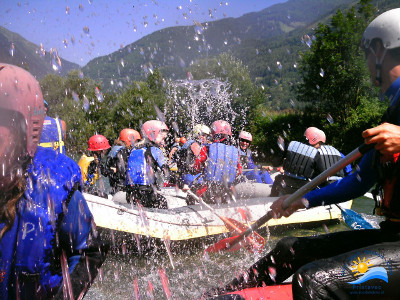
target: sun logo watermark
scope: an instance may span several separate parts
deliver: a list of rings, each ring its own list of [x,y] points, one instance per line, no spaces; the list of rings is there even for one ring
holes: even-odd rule
[[[360,257],[358,257],[358,261],[353,261],[355,265],[351,266],[352,270],[353,273],[357,273],[353,275],[355,276],[366,273],[368,271],[368,267],[374,266],[370,262],[370,260],[365,261],[365,256],[361,261]]]
[[[350,293],[352,295],[381,295],[385,294],[385,287],[389,280],[389,275],[392,275],[392,268],[391,261],[385,258],[384,255],[376,251],[367,250],[355,253],[350,257],[349,257],[347,262],[343,267],[343,276],[351,275],[352,280],[346,282],[352,286]],[[377,263],[380,266],[376,266]],[[350,269],[351,273],[349,274]]]

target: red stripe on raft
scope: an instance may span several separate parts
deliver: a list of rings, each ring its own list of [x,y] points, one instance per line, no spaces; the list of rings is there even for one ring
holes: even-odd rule
[[[248,300],[274,299],[279,300],[293,300],[292,291],[292,283],[287,283],[289,284],[284,284],[271,286],[251,288],[242,290],[236,292],[228,293],[228,295],[239,295],[245,299]]]

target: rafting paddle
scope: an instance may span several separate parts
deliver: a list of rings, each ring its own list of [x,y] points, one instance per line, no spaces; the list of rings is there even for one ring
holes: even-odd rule
[[[340,210],[342,214],[342,217],[346,224],[351,228],[356,230],[367,229],[373,229],[374,227],[358,213],[350,209],[346,209],[339,206],[339,205],[335,204]]]
[[[335,174],[342,169],[360,157],[373,148],[376,144],[363,144],[344,157],[335,164],[320,174],[315,178],[303,186],[284,200],[282,204],[282,208],[287,209],[291,204],[300,199],[307,193],[315,188],[320,184],[324,182],[327,178]],[[274,217],[274,213],[270,210],[270,211],[252,224],[248,229],[237,236],[232,238],[222,240],[211,246],[211,247],[222,250],[227,250],[234,246],[256,230],[264,224]]]
[[[248,229],[248,226],[236,220],[222,216],[217,213],[213,207],[206,203],[199,197],[190,190],[186,192],[198,202],[208,208],[211,212],[222,220],[227,228],[232,234],[237,235],[242,233]],[[234,247],[229,247],[229,251],[234,251],[238,250],[242,247],[249,251],[253,253],[256,252],[261,253],[262,250],[265,244],[265,239],[256,232],[254,232],[246,237],[246,239],[243,245],[238,244]],[[206,249],[206,252],[211,253],[221,251],[220,246],[217,245],[216,247],[211,246]]]

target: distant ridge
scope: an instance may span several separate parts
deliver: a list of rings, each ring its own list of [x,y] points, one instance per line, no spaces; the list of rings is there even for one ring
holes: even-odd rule
[[[122,86],[133,81],[142,79],[155,68],[160,68],[165,77],[173,79],[185,78],[186,74],[186,68],[199,59],[217,55],[230,50],[240,54],[243,43],[248,47],[248,41],[255,40],[259,44],[264,45],[275,38],[288,36],[289,33],[306,27],[342,7],[348,7],[355,0],[290,0],[284,3],[274,5],[259,12],[248,13],[238,18],[229,18],[200,24],[196,23],[192,26],[179,26],[162,29],[146,36],[139,40],[123,48],[108,55],[96,58],[90,61],[83,69],[85,75],[102,82],[104,88],[109,89],[115,88],[117,82],[121,82]],[[245,52],[239,59],[247,61],[252,59]]]
[[[79,65],[60,58],[61,62],[61,67],[58,71],[53,70],[51,56],[47,50],[44,56],[39,55],[40,46],[33,44],[35,43],[30,42],[18,34],[10,31],[0,25],[0,62],[12,64],[20,66],[30,71],[33,75],[39,79],[48,74],[66,75],[71,70],[80,68]]]

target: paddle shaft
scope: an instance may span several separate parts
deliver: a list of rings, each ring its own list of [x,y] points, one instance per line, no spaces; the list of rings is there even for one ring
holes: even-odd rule
[[[282,206],[283,209],[287,209],[289,206],[307,193],[315,188],[320,184],[324,182],[327,178],[335,174],[346,166],[354,161],[373,148],[375,144],[363,144],[357,148],[350,153],[335,164],[320,174],[315,178],[300,188],[294,193],[292,194],[283,201]],[[275,216],[271,210],[251,225],[250,228],[240,234],[236,239],[231,242],[230,247],[235,245],[260,227],[271,219]]]
[[[190,190],[188,190],[187,193],[191,196],[202,205],[203,205],[206,207],[214,214],[218,217],[226,224],[232,228],[236,228],[235,229],[239,234],[240,230],[237,229],[237,226],[230,221],[229,218],[227,218],[218,214],[213,207],[205,202],[199,197]]]

